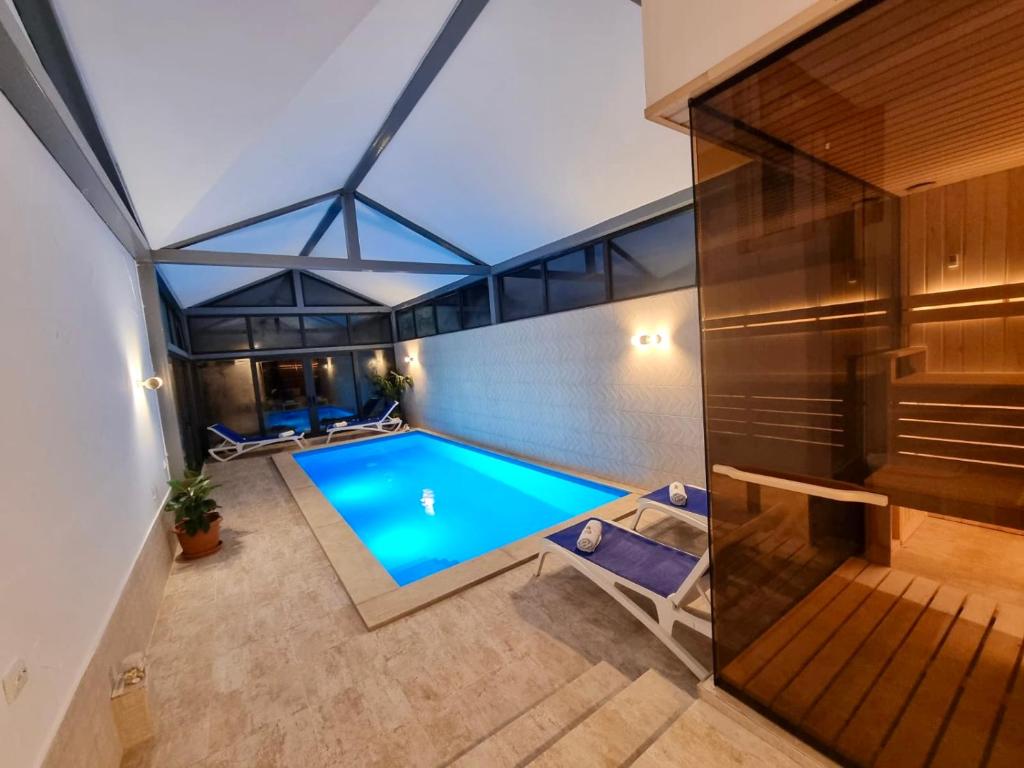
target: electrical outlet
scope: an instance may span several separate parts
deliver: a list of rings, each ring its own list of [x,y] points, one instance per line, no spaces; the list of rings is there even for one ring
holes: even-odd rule
[[[17,698],[27,683],[29,678],[28,667],[24,660],[18,659],[12,664],[4,675],[2,683],[6,700],[8,704],[12,704]]]

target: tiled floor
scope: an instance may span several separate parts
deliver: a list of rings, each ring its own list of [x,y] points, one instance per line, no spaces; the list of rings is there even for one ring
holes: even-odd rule
[[[126,756],[126,766],[246,766],[441,766],[598,661],[605,659],[632,678],[653,667],[693,694],[696,682],[678,661],[619,606],[570,569],[552,564],[540,579],[534,579],[532,562],[375,631],[367,632],[269,458],[260,456],[211,467],[225,519],[223,551],[206,560],[174,565],[149,651],[151,695],[159,734],[153,744]],[[686,529],[666,521],[652,530],[662,540],[691,547],[696,544]],[[710,643],[694,636],[688,643],[709,658]]]

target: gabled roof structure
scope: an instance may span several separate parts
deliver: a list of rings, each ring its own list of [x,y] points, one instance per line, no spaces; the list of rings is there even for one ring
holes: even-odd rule
[[[689,141],[644,120],[640,12],[637,4],[624,0],[358,0],[342,3],[317,0],[247,6],[244,13],[210,14],[210,7],[111,0],[52,0],[68,49],[150,246],[168,284],[187,307],[285,268],[309,269],[387,304],[401,303],[681,190],[690,181]]]

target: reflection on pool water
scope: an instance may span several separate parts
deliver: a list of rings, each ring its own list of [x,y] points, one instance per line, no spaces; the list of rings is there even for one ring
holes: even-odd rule
[[[408,433],[300,453],[294,459],[400,586],[407,584],[510,543],[622,497],[629,492],[423,433]]]

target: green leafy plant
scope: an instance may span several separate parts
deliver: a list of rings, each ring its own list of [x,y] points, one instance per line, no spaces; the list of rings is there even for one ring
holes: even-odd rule
[[[400,402],[407,389],[412,389],[414,385],[413,379],[394,370],[382,375],[376,369],[371,372],[370,379],[379,394],[384,397]]]
[[[173,512],[176,526],[188,536],[195,536],[199,531],[206,532],[210,529],[210,514],[219,508],[219,504],[208,496],[216,487],[209,478],[197,471],[186,471],[183,480],[171,480],[168,484],[173,491],[166,507]]]

